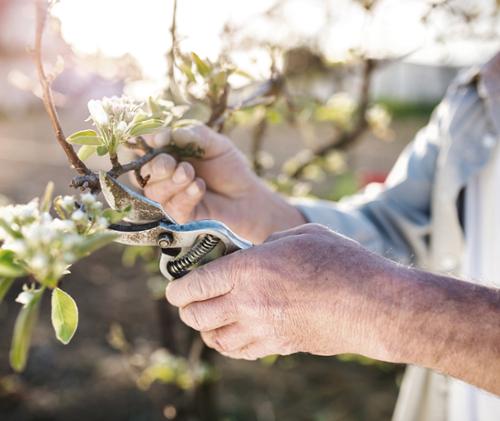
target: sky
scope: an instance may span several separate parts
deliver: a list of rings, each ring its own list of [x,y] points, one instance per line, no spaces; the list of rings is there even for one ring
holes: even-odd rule
[[[228,22],[255,38],[268,42],[288,45],[314,39],[319,48],[332,60],[344,58],[351,47],[362,45],[368,48],[371,53],[378,56],[411,54],[410,60],[429,63],[443,62],[466,65],[483,60],[500,46],[499,40],[475,42],[460,40],[444,47],[434,42],[434,37],[439,31],[453,29],[453,22],[438,16],[431,26],[424,27],[419,18],[426,6],[426,0],[383,0],[379,11],[370,20],[359,5],[350,0],[286,0],[282,17],[272,21],[262,18],[263,13],[274,4],[276,0],[179,0],[178,11],[178,32],[182,50],[193,51],[204,57],[215,58],[222,47],[221,32],[224,26]],[[164,55],[170,46],[169,28],[172,11],[172,0],[60,0],[54,9],[54,14],[61,19],[63,37],[79,52],[86,54],[100,53],[114,58],[129,53],[136,58],[149,79],[161,78],[165,72],[165,62]],[[263,51],[256,50],[234,55],[241,68],[252,66],[252,72],[264,73],[268,66]],[[482,6],[485,11],[494,0],[456,0]]]

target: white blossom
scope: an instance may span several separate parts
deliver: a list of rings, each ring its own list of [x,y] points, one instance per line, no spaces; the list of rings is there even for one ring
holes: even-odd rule
[[[88,109],[90,114],[90,118],[93,120],[95,124],[99,126],[103,126],[109,123],[108,115],[103,106],[102,102],[98,100],[90,100],[88,103]]]
[[[0,207],[0,232],[0,249],[12,251],[16,258],[29,273],[42,284],[55,286],[60,278],[67,273],[70,266],[83,256],[81,250],[89,235],[93,235],[105,231],[109,225],[108,219],[103,216],[101,203],[91,194],[83,194],[80,199],[81,208],[77,208],[76,200],[73,196],[58,197],[54,202],[66,211],[66,217],[55,218],[47,212],[40,212],[38,199],[24,205],[11,205]],[[19,299],[26,302],[26,297],[21,294]]]
[[[77,209],[71,216],[71,219],[76,222],[80,222],[85,220],[86,216],[85,211],[84,213],[81,209]]]

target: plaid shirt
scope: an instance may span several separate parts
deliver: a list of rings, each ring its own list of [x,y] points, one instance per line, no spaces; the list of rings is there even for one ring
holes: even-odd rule
[[[381,185],[371,185],[362,193],[346,199],[338,203],[303,200],[295,203],[308,221],[324,224],[332,229],[356,240],[373,251],[403,263],[411,263],[432,271],[460,275],[464,250],[464,232],[461,224],[460,211],[461,194],[470,180],[486,165],[496,146],[500,135],[500,52],[484,66],[473,68],[459,75],[434,113],[428,125],[420,131],[399,158],[385,183]],[[409,367],[405,376],[393,421],[442,421],[447,419],[447,377],[418,367]]]

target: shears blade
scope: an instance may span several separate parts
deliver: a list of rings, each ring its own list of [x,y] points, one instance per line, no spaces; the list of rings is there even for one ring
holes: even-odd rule
[[[137,224],[145,224],[162,221],[171,224],[176,224],[176,222],[163,208],[160,204],[147,198],[110,176],[105,171],[100,171],[99,174],[101,189],[105,199],[111,208],[115,210],[123,210],[130,206],[131,210],[125,220]]]

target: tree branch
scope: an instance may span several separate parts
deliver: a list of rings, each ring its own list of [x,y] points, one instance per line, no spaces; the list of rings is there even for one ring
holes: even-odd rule
[[[42,55],[42,44],[43,34],[47,17],[47,10],[48,6],[46,0],[35,0],[36,14],[36,24],[34,54],[37,72],[42,91],[42,97],[44,106],[48,115],[57,140],[65,153],[71,166],[81,175],[89,175],[93,172],[81,161],[73,148],[67,141],[62,129],[54,102],[49,80],[45,72]]]
[[[123,175],[132,171],[140,175],[140,171],[142,167],[151,161],[157,156],[161,154],[168,154],[172,155],[178,159],[193,158],[199,158],[203,156],[203,150],[196,145],[192,143],[181,148],[174,144],[169,144],[160,148],[150,148],[146,153],[135,160],[123,165],[117,166],[108,171],[108,175],[114,178],[118,178]],[[97,175],[91,172],[90,174],[75,177],[72,183],[72,187],[78,188],[89,189],[92,191],[97,192],[100,190],[99,179]],[[148,176],[144,177],[138,178],[139,184],[147,183]]]
[[[300,164],[289,177],[294,179],[298,179],[302,177],[305,170],[309,165],[313,164],[330,153],[335,150],[345,150],[353,145],[365,132],[369,126],[366,116],[367,111],[370,104],[370,92],[372,77],[373,73],[377,66],[377,61],[369,58],[364,61],[361,85],[359,95],[356,122],[352,129],[337,136],[325,145],[315,151],[311,157]]]

